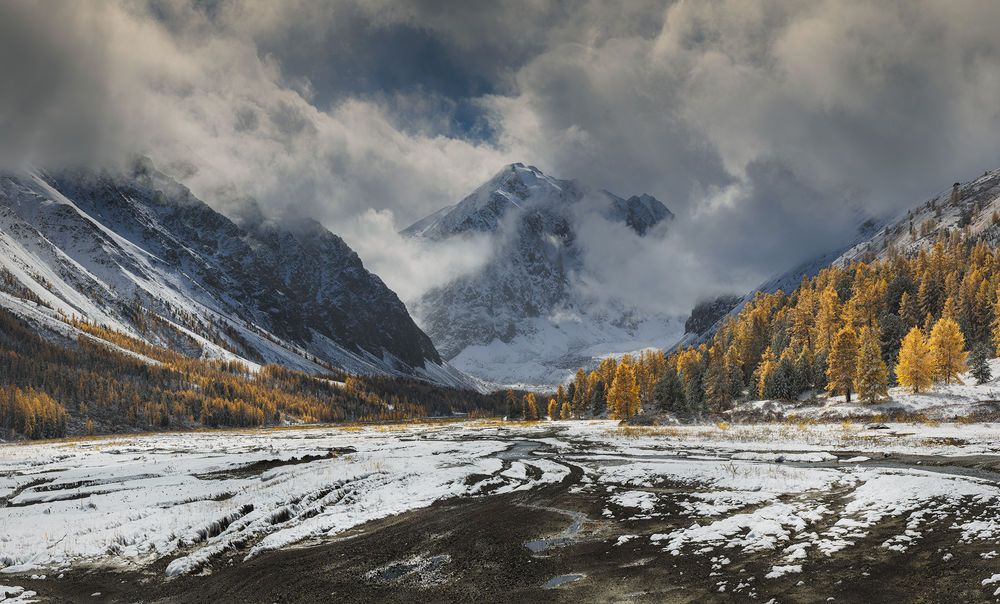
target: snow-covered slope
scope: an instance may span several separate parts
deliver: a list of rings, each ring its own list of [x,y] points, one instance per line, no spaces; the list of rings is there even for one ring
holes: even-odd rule
[[[862,402],[855,397],[847,404],[843,395],[831,396],[819,392],[814,399],[794,401],[763,400],[741,403],[728,414],[743,421],[749,418],[761,419],[765,413],[773,414],[777,418],[793,415],[799,418],[823,421],[881,417],[886,421],[923,416],[933,421],[949,421],[958,418],[995,418],[1000,407],[1000,359],[991,359],[989,363],[991,378],[979,385],[973,376],[967,372],[959,375],[956,384],[936,384],[928,391],[913,393],[910,388],[899,386],[889,388],[888,397],[873,403]]]
[[[895,217],[866,239],[856,242],[841,254],[835,261],[838,265],[846,265],[855,260],[884,260],[894,251],[904,255],[932,247],[941,233],[967,229],[969,235],[983,240],[993,248],[1000,247],[1000,221],[994,223],[993,212],[1000,214],[1000,168],[965,183],[956,183],[920,205]]]
[[[565,380],[576,369],[605,356],[669,344],[683,331],[681,318],[645,315],[618,302],[586,300],[579,292],[582,281],[592,277],[577,233],[582,220],[596,219],[628,225],[631,237],[657,236],[674,215],[661,202],[647,195],[622,198],[605,191],[591,191],[574,182],[552,178],[536,168],[517,163],[504,167],[498,174],[454,206],[448,206],[404,230],[403,234],[435,242],[484,232],[493,236],[492,256],[477,272],[460,277],[431,291],[411,305],[417,319],[446,359],[470,374],[504,384],[554,385]]]
[[[141,159],[125,174],[74,171],[0,175],[0,264],[9,276],[6,289],[21,288],[42,305],[26,300],[24,295],[4,298],[11,309],[32,307],[36,324],[42,308],[58,323],[59,314],[81,318],[184,353],[262,363],[274,362],[316,372],[324,362],[352,372],[410,375],[448,384],[468,384],[465,376],[443,364],[430,339],[413,323],[400,299],[376,276],[365,270],[359,258],[342,240],[312,221],[285,227],[257,219],[238,225],[193,196],[188,190]]]

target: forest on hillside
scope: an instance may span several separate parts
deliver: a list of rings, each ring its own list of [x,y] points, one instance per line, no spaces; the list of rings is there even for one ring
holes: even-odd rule
[[[389,422],[451,414],[494,415],[503,410],[504,393],[490,395],[436,386],[412,379],[344,374],[333,370],[323,375],[312,375],[273,364],[254,372],[241,362],[190,358],[168,349],[157,347],[115,331],[71,319],[66,321],[86,334],[59,344],[43,338],[30,326],[7,310],[0,309],[0,438],[47,438],[78,434],[207,427],[247,427],[292,422]]]
[[[567,389],[560,389],[555,405],[561,410],[565,402],[569,417],[595,416],[606,412],[617,418],[629,418],[641,409],[698,415],[725,411],[741,400],[796,398],[808,392],[825,392],[873,401],[885,398],[889,386],[901,385],[919,391],[953,381],[968,368],[979,382],[990,378],[987,360],[995,355],[1000,342],[1000,308],[997,301],[1000,284],[1000,253],[963,230],[941,230],[931,247],[906,256],[889,247],[886,260],[861,259],[846,266],[830,266],[811,279],[804,278],[793,292],[758,293],[737,315],[725,318],[708,342],[670,352],[650,351],[603,361],[593,372],[579,370]]]

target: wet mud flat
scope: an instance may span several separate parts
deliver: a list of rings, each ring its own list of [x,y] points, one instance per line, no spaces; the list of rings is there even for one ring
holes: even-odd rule
[[[837,450],[838,461],[803,462],[793,451],[774,460],[740,458],[739,453],[663,447],[653,440],[644,447],[618,447],[552,432],[508,436],[509,447],[495,454],[496,470],[471,474],[463,481],[470,494],[440,500],[428,506],[368,522],[334,535],[308,539],[247,558],[249,546],[234,545],[191,573],[168,578],[166,569],[176,553],[149,564],[78,564],[65,570],[60,578],[32,579],[28,574],[0,576],[0,582],[36,591],[41,602],[465,602],[469,601],[724,602],[1000,602],[1000,541],[991,530],[1000,526],[995,490],[1000,459],[995,456],[875,455],[870,452]],[[451,441],[455,447],[478,439],[472,434]],[[291,463],[325,463],[321,460],[295,459]]]
[[[771,580],[762,579],[772,567],[773,556],[766,553],[744,556],[732,551],[725,566],[699,555],[673,556],[644,539],[616,545],[619,534],[640,530],[640,526],[600,524],[586,530],[579,540],[533,552],[527,545],[544,535],[561,535],[570,526],[566,515],[532,506],[552,502],[501,495],[472,500],[446,502],[366,525],[330,542],[311,543],[267,553],[244,563],[238,553],[198,575],[164,579],[162,564],[136,571],[74,570],[61,581],[18,581],[44,595],[42,601],[191,602],[308,602],[521,601],[722,602],[741,601],[818,602],[832,597],[841,602],[969,602],[997,600],[979,586],[979,578],[992,575],[998,565],[980,556],[990,550],[982,546],[950,547],[953,557],[945,564],[938,549],[946,543],[927,539],[916,552],[888,553],[879,545],[899,526],[885,526],[845,555],[812,561],[807,571]],[[558,504],[589,506],[584,498],[558,495]],[[657,524],[656,531],[688,519],[674,518]],[[731,593],[741,583],[752,587],[752,591]],[[941,534],[944,538],[948,519],[940,519]]]

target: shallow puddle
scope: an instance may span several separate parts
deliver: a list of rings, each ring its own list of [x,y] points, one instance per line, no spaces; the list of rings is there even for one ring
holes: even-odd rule
[[[580,574],[567,574],[554,577],[541,586],[544,589],[554,588],[565,583],[576,581],[582,579],[586,575]]]

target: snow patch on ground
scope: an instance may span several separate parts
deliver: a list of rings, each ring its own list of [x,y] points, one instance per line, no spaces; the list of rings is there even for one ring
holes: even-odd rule
[[[631,508],[636,508],[644,512],[648,512],[654,509],[657,499],[655,494],[643,491],[626,491],[628,492],[617,493],[610,498],[611,502],[622,507]]]
[[[827,452],[809,453],[800,453],[802,454],[790,453],[781,454],[775,453],[743,452],[732,455],[731,459],[755,461],[776,462],[795,462],[816,463],[837,461],[837,457]]]
[[[625,431],[608,421],[562,421],[513,426],[496,422],[473,422],[381,428],[329,427],[128,436],[0,447],[0,495],[9,504],[0,510],[0,563],[5,573],[61,568],[83,561],[141,565],[166,557],[168,576],[199,571],[236,546],[251,556],[312,538],[326,538],[368,521],[423,506],[443,498],[527,490],[566,480],[571,470],[584,476],[573,488],[598,498],[595,509],[607,518],[586,531],[629,521],[629,535],[610,537],[615,545],[651,543],[674,556],[712,556],[714,565],[763,551],[776,574],[856,546],[863,538],[884,556],[909,555],[932,529],[960,543],[982,543],[986,552],[1000,537],[1000,486],[990,480],[883,461],[883,454],[936,451],[940,457],[995,453],[998,425],[890,424],[888,430],[869,431],[856,426],[689,426]],[[678,508],[684,523],[657,524],[660,513],[675,515]],[[887,525],[900,528],[871,544],[872,532]],[[403,560],[386,572],[421,567],[422,561]],[[872,451],[869,463],[858,464],[858,450]],[[740,589],[733,581],[725,589]]]
[[[802,565],[786,565],[784,566],[773,566],[771,571],[765,575],[765,578],[770,579],[778,578],[787,574],[796,573],[802,573]]]

